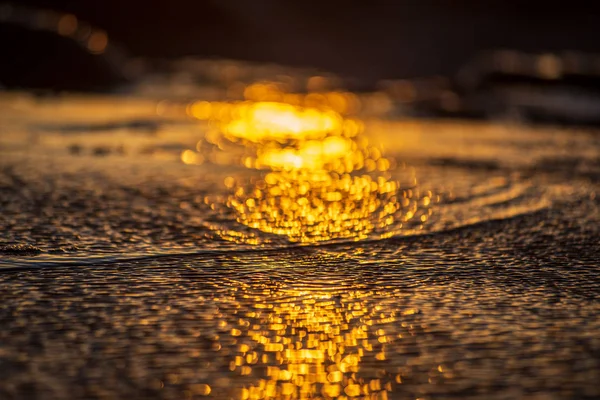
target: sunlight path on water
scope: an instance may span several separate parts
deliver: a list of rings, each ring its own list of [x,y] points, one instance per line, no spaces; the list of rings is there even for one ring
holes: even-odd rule
[[[40,100],[12,93],[1,100],[14,112],[3,114],[1,177],[4,230],[3,246],[33,245],[40,250],[33,259],[23,258],[4,249],[6,267],[23,264],[108,261],[126,258],[240,249],[272,249],[298,244],[307,245],[372,240],[440,232],[488,220],[503,219],[552,207],[555,202],[571,201],[596,195],[590,180],[600,170],[597,137],[591,133],[488,123],[436,122],[359,118],[355,111],[361,97],[344,91],[321,94],[290,94],[273,87],[256,85],[247,87],[245,100],[228,102],[202,100],[179,103],[129,97],[71,96]],[[575,163],[564,150],[565,142],[579,157]]]
[[[265,83],[245,87],[243,100],[151,100],[133,96],[63,96],[49,99],[17,94],[0,94],[0,141],[0,371],[0,398],[197,398],[207,396],[219,399],[430,399],[599,398],[596,380],[600,347],[598,264],[600,224],[600,141],[597,132],[493,123],[406,120],[357,112],[365,96],[345,92],[289,93]]]

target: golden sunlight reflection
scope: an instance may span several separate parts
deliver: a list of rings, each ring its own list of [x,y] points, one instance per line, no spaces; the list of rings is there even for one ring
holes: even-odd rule
[[[339,130],[341,123],[339,115],[332,111],[322,111],[310,108],[301,108],[282,103],[266,102],[259,102],[252,104],[243,104],[235,110],[238,114],[235,119],[222,125],[222,129],[225,134],[255,142],[263,140],[291,139],[300,138],[305,139],[314,137],[319,138],[330,132]]]
[[[368,175],[354,176],[347,174],[341,175],[321,171],[313,172],[299,169],[290,171],[271,172],[253,186],[246,189],[240,185],[226,203],[237,212],[239,222],[250,227],[264,232],[287,236],[293,242],[311,242],[343,238],[364,239],[376,228],[382,229],[393,223],[397,212],[402,206],[402,200],[407,200],[407,206],[412,206],[412,214],[416,213],[416,202],[410,202],[408,198],[398,199],[398,183],[381,177],[374,179]]]
[[[220,202],[235,211],[238,222],[252,229],[285,237],[291,241],[304,243],[337,239],[363,240],[376,231],[380,237],[390,236],[412,219],[419,225],[425,222],[431,213],[430,201],[421,201],[415,176],[406,168],[399,168],[393,158],[384,156],[382,149],[372,144],[364,131],[364,123],[357,118],[344,115],[357,111],[359,103],[355,95],[344,92],[289,94],[276,84],[260,83],[248,86],[244,91],[245,100],[237,102],[197,101],[188,105],[187,113],[190,117],[208,122],[207,133],[194,150],[184,150],[180,159],[187,164],[201,164],[206,161],[218,164],[242,165],[250,170],[264,171],[253,174],[250,179],[233,175],[226,179],[231,195]],[[403,174],[401,186],[396,173],[400,170]],[[237,235],[232,240],[244,240]]]
[[[411,325],[404,321],[406,331],[387,336],[384,326],[400,319],[411,321],[416,310],[411,309],[399,314],[387,311],[380,306],[369,304],[365,301],[374,295],[369,291],[351,291],[343,296],[333,294],[328,291],[283,289],[270,304],[260,300],[239,321],[239,326],[230,328],[229,335],[238,342],[237,352],[232,354],[229,369],[235,374],[247,378],[243,387],[236,389],[235,397],[241,399],[300,399],[317,398],[336,399],[353,398],[386,399],[402,382],[402,371],[398,368],[389,368],[387,346],[391,343],[411,334]]]

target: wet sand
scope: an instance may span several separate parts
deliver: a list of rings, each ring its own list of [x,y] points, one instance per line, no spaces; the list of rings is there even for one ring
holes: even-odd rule
[[[375,224],[358,239],[341,235],[311,244],[278,234],[287,220],[273,219],[273,226],[252,227],[231,204],[226,179],[257,185],[265,174],[234,165],[182,164],[180,153],[193,147],[206,128],[196,123],[157,119],[149,132],[147,124],[115,124],[94,130],[94,121],[77,129],[61,115],[34,118],[23,112],[3,117],[0,165],[0,380],[1,399],[118,398],[369,398],[592,399],[600,396],[596,379],[600,366],[600,261],[599,135],[595,132],[490,124],[381,120],[367,122],[367,131],[380,140],[396,164],[386,172],[399,186],[392,220],[379,228]],[[89,115],[101,114],[97,105],[88,107]],[[378,222],[370,213],[365,220]]]

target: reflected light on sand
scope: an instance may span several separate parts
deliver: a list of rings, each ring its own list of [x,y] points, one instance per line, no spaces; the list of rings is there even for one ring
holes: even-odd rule
[[[386,344],[399,338],[385,335],[384,330],[373,328],[374,324],[396,320],[395,314],[386,315],[377,307],[373,308],[364,302],[365,292],[353,292],[343,299],[326,291],[313,290],[307,291],[287,289],[278,295],[273,304],[256,303],[255,309],[244,317],[248,323],[246,328],[232,329],[230,333],[240,344],[237,352],[231,360],[229,368],[233,373],[254,378],[234,395],[240,399],[255,399],[362,398],[385,399],[402,381],[401,375],[386,370]]]
[[[342,92],[312,93],[290,97],[275,84],[260,83],[248,86],[244,92],[247,100],[233,103],[198,101],[188,105],[187,112],[192,118],[209,121],[209,129],[203,140],[198,143],[196,152],[187,149],[182,155],[182,161],[187,164],[201,164],[205,159],[218,164],[240,164],[249,169],[251,177],[227,177],[230,196],[220,201],[234,211],[238,222],[252,229],[284,237],[293,242],[307,243],[340,239],[358,240],[367,238],[376,230],[381,238],[390,236],[415,216],[420,224],[428,219],[431,209],[427,207],[418,214],[419,200],[414,176],[403,177],[403,187],[390,172],[396,169],[395,159],[384,156],[381,148],[373,145],[365,134],[363,122],[356,118],[344,117],[330,105],[346,112],[355,95]],[[222,235],[234,241],[243,241],[244,235]],[[295,104],[284,103],[292,98]],[[203,156],[207,148],[211,152]]]
[[[374,179],[367,175],[358,176],[344,175],[322,171],[293,170],[287,171],[271,172],[253,186],[247,188],[239,187],[229,199],[227,205],[235,210],[239,222],[250,227],[264,232],[287,236],[292,242],[311,242],[345,238],[357,240],[366,238],[375,228],[383,228],[394,223],[395,214],[403,205],[397,196],[398,184],[382,177]],[[409,202],[415,206],[416,202]]]

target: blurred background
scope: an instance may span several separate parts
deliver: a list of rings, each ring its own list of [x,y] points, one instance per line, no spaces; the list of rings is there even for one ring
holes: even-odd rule
[[[151,59],[154,69],[161,62],[189,57],[227,59],[309,68],[329,72],[343,78],[343,86],[355,91],[368,91],[384,88],[393,95],[406,97],[405,79],[440,86],[447,99],[420,107],[429,111],[473,116],[514,114],[515,101],[519,109],[528,108],[531,115],[552,115],[553,119],[597,123],[600,90],[600,44],[599,38],[600,3],[575,1],[557,3],[545,1],[455,0],[396,1],[284,0],[171,0],[167,1],[113,0],[86,2],[71,0],[21,0],[0,4],[0,85],[9,89],[20,88],[80,91],[111,91],[122,87],[147,71]],[[409,100],[414,100],[414,90],[409,88]]]
[[[478,0],[372,1],[272,0],[171,0],[167,1],[109,0],[98,2],[67,0],[20,0],[3,4],[2,14],[8,14],[10,6],[42,8],[72,14],[78,18],[106,31],[109,38],[133,56],[155,58],[176,58],[186,56],[219,57],[320,68],[357,79],[367,87],[382,79],[453,74],[479,52],[489,49],[507,48],[531,52],[577,51],[600,52],[599,30],[600,4],[595,2],[572,2]],[[0,48],[3,60],[0,66],[0,80],[6,85],[80,85],[84,88],[91,78],[101,79],[86,60],[85,54],[77,54],[65,38],[52,37],[46,32],[37,32],[25,26],[5,21],[0,29]]]

